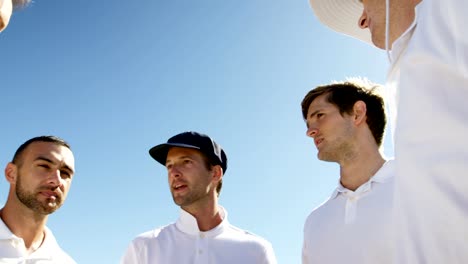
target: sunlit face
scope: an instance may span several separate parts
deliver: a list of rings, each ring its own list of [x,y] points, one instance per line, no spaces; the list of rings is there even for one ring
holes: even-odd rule
[[[202,154],[197,150],[188,148],[172,147],[169,151],[166,160],[166,167],[168,171],[168,180],[171,193],[176,204],[182,207],[190,206],[196,203],[203,203],[212,199],[217,183],[213,179],[213,171],[207,168]]]
[[[4,29],[5,29],[9,22],[10,18],[12,14],[12,8],[13,10],[12,4],[12,0],[0,0],[0,32]]]
[[[33,142],[23,152],[17,165],[17,174],[15,186],[14,186],[17,198],[22,204],[36,213],[46,215],[52,213],[60,207],[66,199],[72,180],[74,173],[74,158],[70,149],[50,142]]]
[[[386,20],[386,13],[385,0],[361,0],[364,7],[363,12],[358,22],[359,26],[364,30],[370,30],[370,31],[374,45],[382,49],[385,49]]]
[[[339,163],[348,157],[353,154],[354,148],[353,141],[355,136],[354,133],[352,118],[348,114],[341,115],[338,108],[326,100],[327,94],[319,96],[309,105],[306,123],[307,125],[307,135],[313,138],[316,147],[318,151],[318,159],[325,161],[337,162]]]

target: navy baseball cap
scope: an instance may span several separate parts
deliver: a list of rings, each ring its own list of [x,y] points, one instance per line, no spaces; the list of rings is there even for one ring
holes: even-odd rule
[[[216,165],[221,165],[224,174],[227,169],[227,157],[224,151],[221,146],[208,136],[197,132],[190,131],[178,134],[168,139],[167,143],[160,144],[150,149],[149,152],[150,156],[161,164],[165,166],[166,162],[167,155],[171,147],[178,147],[196,149],[203,153],[205,155]]]

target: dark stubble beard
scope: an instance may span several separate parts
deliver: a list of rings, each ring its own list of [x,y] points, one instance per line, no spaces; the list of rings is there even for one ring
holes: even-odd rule
[[[333,142],[329,142],[328,148],[323,150],[318,158],[323,161],[338,162],[348,160],[354,158],[356,154],[356,147],[351,139],[355,137],[354,136],[352,130],[349,124],[344,128],[344,129],[341,135],[334,140]]]
[[[189,193],[185,194],[185,196],[177,196],[172,195],[174,203],[181,207],[184,206],[188,206],[198,201],[205,199],[209,196],[207,188],[208,188],[209,181],[207,178],[206,181],[200,182],[195,183],[197,184],[192,184],[190,187]]]
[[[182,197],[180,196],[177,197],[173,196],[173,202],[179,206],[188,206],[196,202],[197,201],[201,200],[208,196],[209,195],[205,192],[201,190],[191,190],[191,192],[185,196]]]
[[[22,203],[27,207],[33,211],[39,214],[46,215],[50,214],[56,211],[62,204],[62,197],[57,196],[55,200],[50,199],[46,199],[46,200],[42,202],[37,199],[37,193],[27,191],[23,187],[21,179],[21,175],[18,174],[18,177],[16,187],[16,194],[21,203]],[[48,191],[52,189],[45,187],[41,187],[40,191],[41,190]]]
[[[340,144],[336,144],[332,149],[328,151],[326,150],[321,153],[319,159],[323,161],[333,162],[337,162],[352,159],[355,155],[355,146],[348,142],[344,141],[343,140]]]

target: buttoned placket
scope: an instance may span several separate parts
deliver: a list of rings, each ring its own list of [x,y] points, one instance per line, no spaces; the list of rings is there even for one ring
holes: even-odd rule
[[[345,212],[345,224],[349,224],[353,223],[356,219],[357,212],[358,208],[358,202],[364,195],[370,191],[371,187],[371,182],[368,182],[363,185],[359,187],[356,191],[346,190],[340,192],[346,197]]]
[[[206,250],[207,248],[207,235],[204,233],[206,232],[199,232],[198,236],[197,234],[196,245],[196,250],[195,254],[196,256],[195,263],[209,263],[209,261]]]
[[[25,255],[27,254],[27,250],[24,243],[23,239],[19,238],[13,238],[11,242],[12,246],[20,252],[21,252],[21,255]]]
[[[25,256],[26,254],[26,248],[22,239],[18,237],[15,236],[9,239],[10,241],[11,246],[17,250],[20,255]],[[0,263],[7,263],[24,264],[26,263],[26,258],[24,257],[18,257],[13,259],[7,258],[2,258],[2,256],[0,256]]]

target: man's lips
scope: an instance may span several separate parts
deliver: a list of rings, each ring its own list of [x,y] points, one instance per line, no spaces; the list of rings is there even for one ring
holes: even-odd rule
[[[318,149],[319,145],[325,140],[322,138],[319,138],[315,139],[315,144]]]
[[[178,184],[173,184],[172,187],[173,190],[176,191],[181,191],[186,189],[187,187],[187,185],[182,183],[176,183]]]
[[[48,190],[45,190],[38,192],[44,196],[49,199],[56,200],[58,198],[60,198],[60,195],[57,193],[53,191]]]

